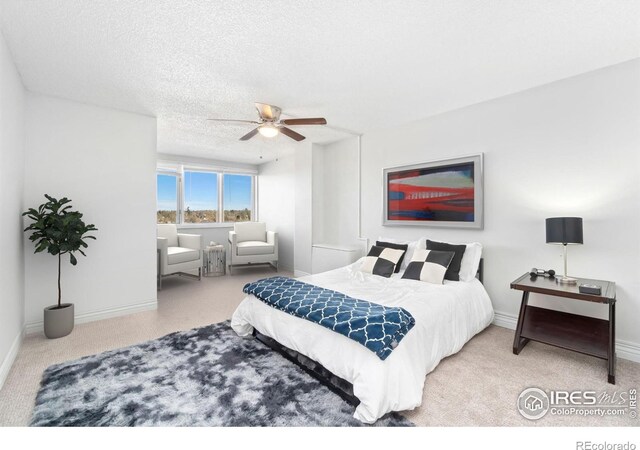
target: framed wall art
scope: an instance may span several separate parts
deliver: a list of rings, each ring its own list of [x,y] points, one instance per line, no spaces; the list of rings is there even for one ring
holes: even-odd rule
[[[405,166],[383,169],[384,198],[383,217],[383,225],[408,225],[482,229],[483,225],[483,154],[474,155]]]

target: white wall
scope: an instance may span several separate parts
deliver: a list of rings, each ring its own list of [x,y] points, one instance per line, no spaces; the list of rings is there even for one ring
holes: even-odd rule
[[[62,269],[63,301],[76,303],[76,318],[82,320],[155,308],[157,304],[156,287],[156,217],[155,207],[156,120],[150,117],[97,107],[35,94],[28,94],[26,116],[25,206],[36,206],[43,202],[45,193],[58,197],[69,196],[74,208],[82,212],[86,221],[97,226],[96,241],[90,241],[86,259],[80,255],[78,265],[73,268],[65,257]],[[41,328],[43,308],[56,302],[56,258],[48,254],[33,255],[33,245],[25,240],[25,274],[26,319],[28,331]]]
[[[165,162],[170,162],[180,164],[191,164],[195,166],[199,165],[209,167],[214,167],[219,170],[244,172],[253,173],[257,173],[258,169],[258,166],[251,164],[218,160],[184,155],[164,153],[158,153],[157,156],[158,161]]]
[[[295,156],[286,156],[259,166],[258,185],[258,201],[259,213],[258,220],[266,222],[268,230],[278,231],[279,249],[279,267],[290,271],[294,270],[295,201]]]
[[[312,154],[312,243],[315,244],[325,242],[324,223],[325,216],[328,215],[329,211],[325,215],[325,203],[324,194],[326,181],[324,175],[324,152],[326,147],[323,145],[315,145]]]
[[[570,247],[569,264],[571,275],[617,281],[617,336],[621,342],[640,344],[640,328],[637,322],[640,312],[640,160],[640,59],[629,62],[585,74],[392,129],[366,133],[362,140],[362,234],[371,239],[384,235],[416,239],[422,236],[438,240],[459,241],[481,241],[485,247],[485,284],[497,312],[516,317],[520,301],[520,293],[509,289],[509,282],[533,267],[562,270],[561,247],[545,244],[544,218],[555,216],[580,216],[584,218],[584,245]],[[471,154],[485,153],[485,225],[483,231],[411,227],[382,227],[382,168]],[[538,298],[532,301],[567,310],[575,310],[598,316],[606,314],[606,307],[601,305]]]
[[[295,220],[294,245],[294,265],[295,271],[298,275],[311,274],[312,227],[312,213],[313,209],[312,202],[312,177],[313,152],[321,150],[317,144],[299,143],[296,149],[294,165],[295,171],[295,204],[294,208]]]
[[[225,246],[226,249],[228,242],[228,233],[233,230],[233,225],[228,226],[200,227],[179,226],[178,233],[195,234],[203,236],[203,243],[206,247],[212,241]]]
[[[313,154],[313,243],[347,245],[357,245],[359,233],[358,208],[359,208],[358,137],[353,137],[318,147]]]
[[[1,33],[0,36],[0,236],[2,236],[2,256],[0,260],[0,284],[2,293],[0,298],[0,388],[18,351],[21,340],[24,321],[24,279],[22,226],[24,163],[24,102],[25,92],[19,75],[14,65]]]

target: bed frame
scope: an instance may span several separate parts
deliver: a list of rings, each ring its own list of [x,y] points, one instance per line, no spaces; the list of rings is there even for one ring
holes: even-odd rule
[[[279,353],[287,359],[315,378],[321,383],[335,393],[352,406],[357,407],[360,402],[358,398],[353,394],[353,385],[349,382],[335,375],[320,364],[309,358],[281,344],[275,340],[259,332],[254,328],[253,335],[259,341]]]
[[[303,370],[315,378],[322,384],[338,395],[349,404],[355,407],[359,406],[360,400],[353,394],[353,384],[335,375],[323,366],[315,361],[281,344],[277,341],[259,332],[254,327],[253,336],[260,342],[279,353],[287,359],[297,365]],[[476,276],[482,284],[483,281],[483,258],[481,258]]]

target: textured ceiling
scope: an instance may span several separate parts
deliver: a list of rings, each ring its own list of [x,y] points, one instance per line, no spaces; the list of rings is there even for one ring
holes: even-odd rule
[[[255,118],[254,101],[276,104],[293,117],[324,116],[331,125],[360,132],[396,125],[554,81],[640,56],[640,1],[549,0],[523,1],[484,0],[412,1],[271,1],[233,2],[154,0],[0,0],[1,27],[28,90],[158,117],[158,145],[161,152],[256,163],[295,151],[296,143],[284,137],[237,142],[250,126],[206,123],[205,117]],[[314,142],[327,142],[346,136],[328,128],[297,127]]]

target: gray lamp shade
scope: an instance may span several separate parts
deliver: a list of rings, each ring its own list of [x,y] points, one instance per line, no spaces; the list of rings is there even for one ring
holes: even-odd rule
[[[546,243],[561,244],[583,244],[583,233],[582,218],[576,217],[559,217],[555,218],[546,218]]]

